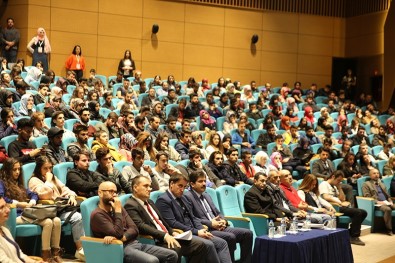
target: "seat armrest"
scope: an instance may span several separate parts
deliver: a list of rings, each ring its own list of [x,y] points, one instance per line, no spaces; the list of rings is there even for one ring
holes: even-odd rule
[[[39,204],[51,205],[55,203],[53,200],[49,200],[43,199],[45,200],[39,200],[38,203]]]
[[[245,217],[252,217],[263,218],[268,219],[269,217],[268,215],[264,214],[248,213],[243,213],[241,214]]]
[[[240,221],[249,222],[251,221],[247,218],[234,216],[225,216],[223,217],[227,220],[235,221],[233,220]]]
[[[179,229],[173,229],[173,232],[177,232],[175,233],[180,234],[184,232],[183,230]]]
[[[104,243],[104,238],[96,238],[92,237],[82,236],[80,239],[82,240],[94,242],[100,243]],[[123,242],[121,240],[115,239],[113,240],[112,240],[111,244],[114,244],[123,245]]]

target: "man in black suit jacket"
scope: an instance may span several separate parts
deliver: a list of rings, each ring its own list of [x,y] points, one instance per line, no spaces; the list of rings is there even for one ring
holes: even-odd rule
[[[246,193],[244,199],[244,206],[247,213],[267,214],[269,218],[273,220],[273,222],[281,222],[282,217],[284,217],[283,212],[275,206],[274,200],[271,195],[267,187],[268,180],[267,176],[263,173],[257,173],[254,177],[254,184]]]
[[[157,245],[166,247],[175,250],[179,256],[179,263],[182,255],[188,257],[188,262],[193,263],[197,263],[204,262],[207,251],[205,244],[194,237],[190,241],[186,240],[176,240],[173,236],[178,234],[164,221],[159,211],[153,202],[149,199],[151,190],[151,182],[146,176],[138,176],[133,179],[132,184],[133,195],[128,199],[124,207],[127,212],[137,226],[140,234],[153,236]]]
[[[253,234],[250,230],[242,228],[234,228],[228,227],[228,222],[224,219],[215,205],[209,194],[205,193],[206,189],[206,176],[202,170],[197,170],[190,173],[189,176],[190,185],[192,189],[184,194],[191,203],[192,203],[194,215],[200,219],[203,224],[209,227],[209,229],[213,235],[221,238],[227,241],[232,260],[234,263],[234,252],[236,248],[236,243],[239,243],[241,248],[241,258],[240,262],[251,262],[251,258],[253,238]]]
[[[173,175],[169,181],[169,189],[157,199],[156,206],[162,215],[164,220],[168,223],[170,227],[180,229],[184,231],[192,231],[193,235],[197,236],[196,238],[204,242],[208,250],[206,260],[206,262],[215,262],[228,263],[232,262],[226,241],[213,235],[202,226],[201,220],[196,217],[193,212],[192,205],[188,199],[183,195],[184,191],[188,184],[187,179],[182,175]]]

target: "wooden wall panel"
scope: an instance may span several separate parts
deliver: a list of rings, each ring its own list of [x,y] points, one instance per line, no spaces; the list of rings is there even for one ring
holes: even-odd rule
[[[225,27],[224,43],[224,47],[234,48],[241,49],[250,49],[251,43],[251,39],[254,34],[258,35],[261,40],[262,38],[262,31],[254,29],[243,29],[239,28]],[[261,50],[262,41],[258,42],[256,44],[257,50]]]
[[[98,0],[98,3],[99,13],[103,13],[119,15],[123,16],[136,17],[142,17],[143,4],[143,0],[117,0],[116,2],[107,0]]]
[[[242,85],[249,84],[252,80],[259,81],[259,75],[260,71],[256,70],[238,69],[234,69],[224,68],[223,75],[226,77],[230,77],[232,81],[239,80],[237,81],[241,81]]]
[[[180,76],[182,75],[182,64],[167,63],[163,63],[151,62],[144,61],[143,63],[142,61],[142,66],[143,78],[148,78],[153,77],[156,75],[160,75],[162,79],[167,79],[168,74],[172,74],[175,76],[176,80],[181,80]]]
[[[188,4],[185,7],[185,22],[188,23],[200,24],[207,25],[224,26],[225,20],[225,8],[213,7],[208,8],[207,6]]]
[[[98,13],[92,12],[83,11],[66,9],[51,8],[51,31],[70,32],[76,32],[80,33],[97,35],[98,19]]]
[[[184,53],[184,59],[183,64],[186,65],[207,66],[212,67],[222,67],[224,59],[223,49],[219,47],[204,46],[198,45],[189,44],[185,44]]]
[[[83,1],[77,0],[66,0],[68,1],[60,0],[51,0],[50,3],[51,7],[65,9],[65,10],[76,11],[83,10],[87,12],[97,12],[98,10],[98,1],[96,0],[87,0]]]
[[[256,51],[256,54],[251,54],[251,50],[241,49],[228,48],[224,48],[224,62],[223,67],[226,68],[240,69],[240,70],[244,69],[253,70],[260,70],[261,52],[262,51]]]
[[[304,74],[317,75],[325,75],[330,76],[331,74],[332,61],[332,57],[315,56],[311,55],[298,55],[298,73]]]
[[[263,31],[262,33],[262,37],[260,37],[259,41],[261,44],[263,52],[264,51],[269,51],[289,53],[297,53],[298,49],[298,35],[296,34],[285,33],[281,32]]]
[[[67,55],[71,54],[73,49],[75,45],[80,45],[82,50],[82,56],[97,56],[97,35],[78,33],[61,32],[57,31],[52,31],[51,34],[51,40],[50,38],[52,48],[54,53]]]
[[[51,32],[47,32],[50,28],[51,24],[49,19],[51,10],[50,7],[40,6],[29,6],[28,12],[29,22],[29,28],[37,29],[40,27],[42,27],[46,30],[47,34]]]
[[[299,15],[286,13],[264,12],[262,24],[263,29],[269,31],[281,32],[292,33],[298,33],[299,31]]]
[[[297,81],[296,73],[278,72],[261,71],[261,79],[259,83],[258,81],[258,85],[263,85],[268,82],[272,84],[272,87],[277,87],[275,86],[281,87],[282,84],[286,82],[291,86],[292,86],[296,79]]]
[[[223,47],[224,43],[224,27],[213,25],[209,25],[190,23],[185,23],[185,31],[184,44],[196,44],[204,46]]]
[[[211,83],[217,82],[219,77],[223,76],[223,70],[222,68],[214,67],[203,66],[185,65],[183,69],[183,76],[181,80],[188,80],[189,77],[194,77],[196,81],[200,81],[204,78],[208,78],[210,84]]]
[[[140,47],[141,45],[141,41],[136,39],[118,38],[115,42],[113,37],[103,36],[99,36],[97,43],[98,43],[98,57],[103,58],[108,58],[112,59],[117,58],[118,60],[122,59],[126,50],[130,50],[132,54],[133,60],[141,60],[141,51]],[[138,66],[140,65],[135,65]]]
[[[272,72],[296,73],[297,71],[297,54],[285,53],[266,52],[262,52],[261,66],[261,70],[263,71]]]
[[[248,29],[254,29],[261,30],[262,26],[262,18],[264,14],[263,12],[253,11],[249,11],[233,9],[225,9],[225,27],[232,27]]]
[[[155,48],[152,47],[152,43],[143,44],[142,49],[142,53],[143,61],[151,62],[155,62],[159,64],[163,63],[165,64],[168,62],[182,65],[183,59],[183,51],[184,47],[181,43],[159,42],[157,47]]]
[[[331,17],[321,17],[305,15],[306,16],[300,16],[299,23],[299,33],[302,34],[320,36],[324,36],[333,35],[333,20],[335,20]]]
[[[145,18],[160,19],[174,21],[185,21],[185,4],[173,2],[152,0],[143,0],[143,17]]]
[[[299,38],[299,53],[304,54],[314,55],[327,56],[332,56],[333,48],[332,38],[328,37],[315,36],[307,35],[300,35]]]
[[[171,42],[182,43],[184,39],[185,24],[181,22],[168,20],[153,19],[143,18],[143,39],[150,39],[152,32],[152,27],[155,23],[159,25],[159,31],[156,35],[160,42]]]
[[[121,15],[109,14],[101,14],[99,18],[98,29],[98,35],[109,36],[115,37],[113,39],[130,38],[137,39],[141,39],[142,35],[142,18]]]

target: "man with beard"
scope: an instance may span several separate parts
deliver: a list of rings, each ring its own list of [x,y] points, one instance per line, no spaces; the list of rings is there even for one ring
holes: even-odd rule
[[[20,37],[20,35],[19,30],[14,27],[14,22],[13,18],[8,18],[7,21],[7,27],[2,30],[1,41],[3,45],[3,51],[2,53],[9,63],[15,63],[17,59],[18,48]]]
[[[162,103],[165,108],[168,105],[172,104],[176,104],[177,102],[177,95],[174,88],[170,88],[168,91],[168,92],[167,96],[162,99]],[[163,82],[166,83],[168,82]]]
[[[164,130],[168,135],[169,137],[169,139],[179,139],[180,137],[180,133],[178,129],[176,129],[176,126],[177,120],[175,117],[171,116],[169,116],[169,117],[166,121],[166,126]]]
[[[95,160],[95,156],[87,144],[89,136],[88,133],[88,127],[80,124],[81,125],[74,126],[73,131],[77,140],[77,141],[72,143],[67,146],[67,154],[72,158],[78,154],[83,150],[87,151],[89,153],[90,161]]]
[[[238,151],[236,148],[232,147],[226,152],[227,158],[227,162],[226,160],[223,164],[223,168],[219,175],[220,180],[225,180],[225,181],[227,185],[235,186],[241,184],[247,184],[252,185],[253,183],[252,179],[249,178],[242,172],[237,164],[238,158]]]
[[[47,146],[42,148],[46,149],[45,150],[45,154],[49,159],[53,165],[69,161],[71,158],[66,154],[65,150],[61,147],[62,143],[62,140],[64,131],[60,129],[57,127],[51,127],[48,131],[47,135],[49,140],[49,142]]]
[[[136,225],[122,206],[121,202],[117,195],[117,187],[111,182],[104,182],[100,184],[98,193],[100,200],[97,208],[91,213],[91,228],[94,236],[100,238],[104,238],[104,244],[110,244],[113,240],[118,239],[123,242],[124,250],[124,262],[129,263],[147,263],[154,263],[158,262],[169,263],[177,262],[178,257],[176,252],[162,247],[146,244],[139,243],[137,239],[139,232]]]
[[[214,189],[218,187],[223,185],[221,181],[211,170],[207,165],[203,165],[202,160],[201,154],[199,150],[195,149],[196,150],[191,150],[189,153],[189,159],[190,161],[186,169],[189,176],[192,172],[200,171],[206,176],[207,184],[207,186]]]
[[[257,146],[261,146],[263,151],[267,151],[267,145],[270,143],[275,142],[276,134],[275,128],[274,125],[270,124],[268,124],[266,128],[267,129],[267,133],[260,134],[257,140],[256,145]]]
[[[75,123],[73,126],[73,128],[79,125],[83,125],[87,127],[88,127],[88,135],[89,137],[93,137],[96,131],[96,130],[93,126],[89,124],[90,118],[90,113],[88,108],[82,108],[79,112],[80,121]]]
[[[200,111],[204,109],[204,108],[199,101],[198,95],[194,93],[190,95],[190,102],[186,108],[185,110],[185,114],[184,118],[189,119],[194,121],[196,117],[200,116]]]

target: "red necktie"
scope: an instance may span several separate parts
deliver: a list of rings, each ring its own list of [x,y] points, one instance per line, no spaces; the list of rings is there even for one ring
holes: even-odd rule
[[[153,213],[149,204],[147,203],[149,202],[145,202],[145,204],[147,207],[147,209],[150,214],[155,221],[161,228],[165,233],[168,233],[168,230],[166,228],[161,222]]]

